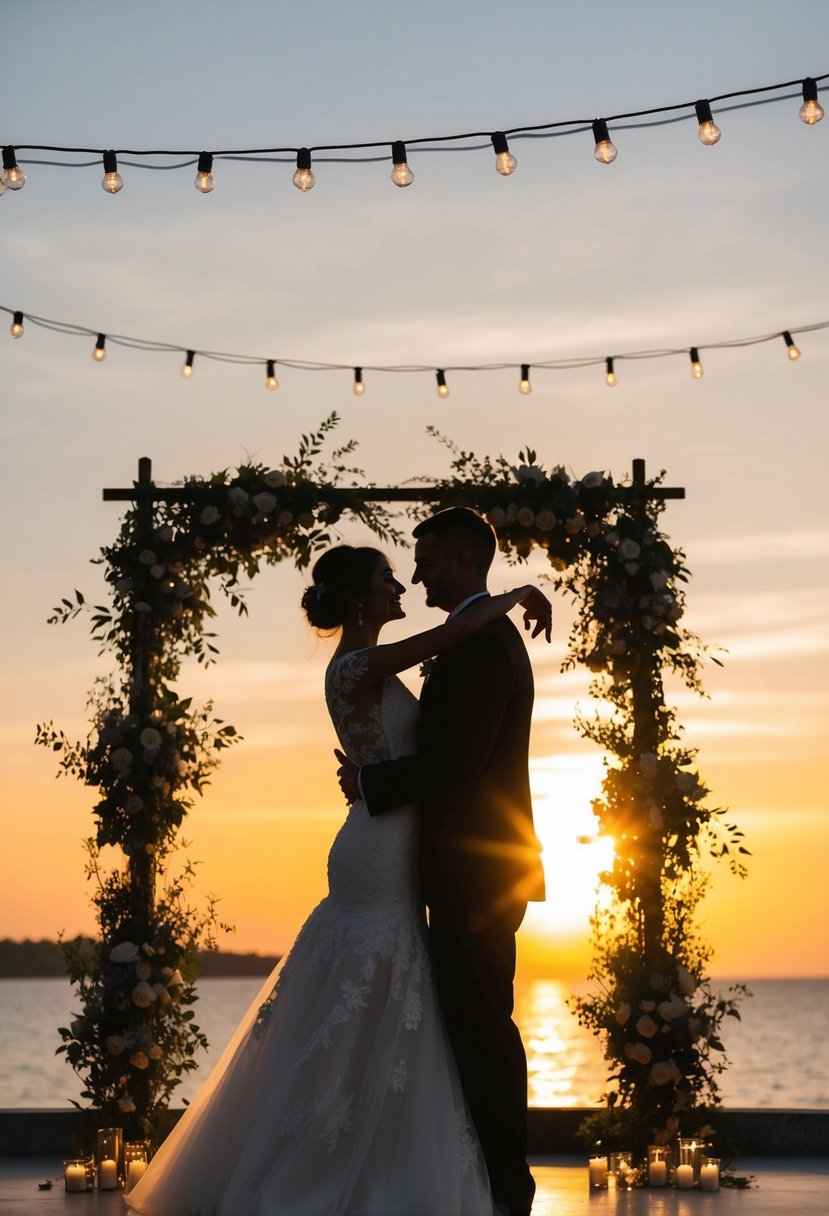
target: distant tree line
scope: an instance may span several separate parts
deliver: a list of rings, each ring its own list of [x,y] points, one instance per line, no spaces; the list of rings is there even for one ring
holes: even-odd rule
[[[47,939],[16,941],[0,938],[0,978],[26,978],[63,977],[68,973],[59,942]],[[201,978],[265,976],[278,964],[279,956],[213,951],[201,951],[199,956]],[[76,941],[92,940],[81,937]]]

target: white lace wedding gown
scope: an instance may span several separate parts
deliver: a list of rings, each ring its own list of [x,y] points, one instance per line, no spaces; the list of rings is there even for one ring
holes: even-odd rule
[[[466,1107],[431,980],[424,913],[417,896],[415,810],[404,806],[372,820],[361,800],[352,806],[328,858],[329,894],[310,915],[288,955],[257,997],[206,1084],[154,1158],[144,1178],[126,1198],[128,1208],[145,1216],[494,1216],[486,1169]],[[349,697],[367,664],[359,650],[332,662],[326,674],[326,698],[341,744],[361,764],[413,752],[417,701],[395,676],[384,681],[381,699],[367,719],[359,720]]]

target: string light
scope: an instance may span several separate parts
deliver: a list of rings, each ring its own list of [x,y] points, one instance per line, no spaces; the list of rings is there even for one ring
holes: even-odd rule
[[[524,395],[529,395],[532,391],[532,385],[529,376],[529,364],[521,364],[521,374],[519,384],[519,392]]]
[[[391,181],[399,187],[405,187],[413,183],[414,175],[407,162],[406,144],[401,141],[393,141],[392,146],[392,152],[393,168],[391,174]]]
[[[279,382],[275,374],[275,360],[269,359],[266,365],[266,388],[270,391],[276,391],[279,386]]]
[[[599,119],[592,122],[593,135],[595,142],[594,157],[599,163],[609,164],[616,160],[617,150],[610,139],[607,123],[604,119]]]
[[[96,362],[102,362],[106,357],[107,352],[105,348],[106,340],[106,334],[100,333],[97,338],[96,344],[91,355]]]
[[[309,148],[300,148],[297,154],[296,161],[296,170],[293,175],[292,182],[301,192],[307,192],[315,186],[316,178],[311,168],[311,154]]]
[[[188,379],[192,378],[194,371],[193,363],[194,363],[195,352],[192,350],[186,350],[186,358],[181,370],[181,378]]]
[[[706,100],[698,100],[695,105],[696,116],[699,124],[698,138],[705,146],[712,146],[720,140],[721,132],[713,120],[710,103]]]
[[[215,188],[215,180],[212,172],[213,156],[210,152],[203,152],[199,154],[198,167],[194,182],[196,190],[202,193],[209,193]]]
[[[803,80],[802,89],[803,103],[799,109],[799,119],[807,125],[813,125],[822,120],[825,113],[824,109],[817,99],[817,84],[814,78],[807,77]]]
[[[24,315],[21,311],[14,311],[13,318],[10,328],[10,334],[12,338],[17,339],[23,336],[24,332],[24,327],[23,323]]]
[[[355,367],[354,370],[353,392],[355,396],[362,396],[365,392],[365,385],[363,379],[363,372],[361,367]]]
[[[510,153],[507,139],[503,132],[499,131],[490,136],[495,154],[495,167],[498,174],[504,176],[512,175],[517,166],[517,158]]]
[[[103,158],[104,176],[101,183],[104,191],[110,194],[116,194],[123,188],[124,182],[117,170],[117,158],[116,153],[112,150],[104,151]]]
[[[614,368],[614,360],[611,356],[606,359],[606,366],[605,381],[607,386],[612,388],[617,385],[617,377]]]
[[[698,348],[692,346],[689,351],[691,364],[691,374],[694,379],[698,380],[702,378],[704,371],[699,356]]]
[[[445,372],[441,369],[436,371],[437,393],[440,398],[445,398],[449,396],[449,389],[446,383]]]
[[[3,181],[4,187],[14,191],[21,189],[25,184],[27,178],[18,166],[14,146],[8,145],[2,148],[2,162],[4,174]]]
[[[781,333],[787,348],[787,354],[790,361],[797,361],[801,356],[801,351],[794,342],[790,331],[786,330]]]

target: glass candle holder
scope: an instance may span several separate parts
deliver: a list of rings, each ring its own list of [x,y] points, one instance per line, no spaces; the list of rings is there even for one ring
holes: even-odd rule
[[[588,1163],[589,1175],[589,1185],[591,1190],[603,1190],[608,1188],[608,1164],[607,1157],[602,1155],[597,1155],[590,1158]]]
[[[691,1189],[699,1180],[700,1159],[702,1144],[695,1138],[686,1138],[680,1137],[678,1143],[676,1175],[676,1185],[682,1189]]]
[[[663,1145],[652,1145],[648,1147],[647,1166],[647,1175],[648,1185],[652,1187],[666,1186],[669,1180],[670,1170],[670,1161],[671,1153],[669,1148]]]
[[[702,1191],[718,1191],[720,1183],[720,1159],[715,1157],[701,1155],[700,1178],[699,1184]]]
[[[65,1191],[69,1193],[83,1193],[94,1190],[95,1171],[93,1158],[90,1156],[65,1159],[63,1163]]]
[[[127,1141],[124,1145],[124,1159],[125,1193],[131,1191],[146,1171],[148,1163],[148,1146],[146,1141]]]
[[[610,1153],[609,1175],[614,1179],[616,1187],[622,1187],[626,1186],[627,1175],[632,1169],[632,1154],[629,1150]]]
[[[107,1128],[98,1130],[97,1137],[96,1159],[97,1173],[97,1184],[100,1191],[117,1189],[121,1183],[123,1175],[123,1145],[122,1132],[120,1128]]]

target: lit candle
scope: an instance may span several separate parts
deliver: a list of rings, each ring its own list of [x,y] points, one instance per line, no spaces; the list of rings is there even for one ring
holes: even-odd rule
[[[84,1166],[80,1164],[74,1164],[66,1167],[64,1176],[65,1180],[65,1191],[70,1192],[81,1192],[86,1190],[86,1171]]]
[[[146,1171],[147,1165],[146,1161],[140,1160],[130,1160],[127,1166],[127,1174],[125,1190],[128,1192],[134,1187]]]
[[[606,1188],[608,1184],[608,1169],[607,1160],[604,1156],[591,1158],[589,1161],[589,1183],[592,1188]]]
[[[678,1188],[683,1189],[692,1189],[694,1184],[694,1170],[692,1165],[688,1164],[680,1164],[676,1170],[676,1183]]]
[[[706,1191],[715,1191],[719,1189],[719,1168],[717,1164],[708,1162],[702,1165],[700,1173],[700,1189]]]
[[[649,1186],[664,1186],[667,1182],[667,1163],[663,1160],[654,1160],[649,1163],[648,1170]]]
[[[112,1190],[117,1188],[117,1165],[114,1159],[104,1159],[99,1163],[98,1172],[98,1186],[99,1190]]]

